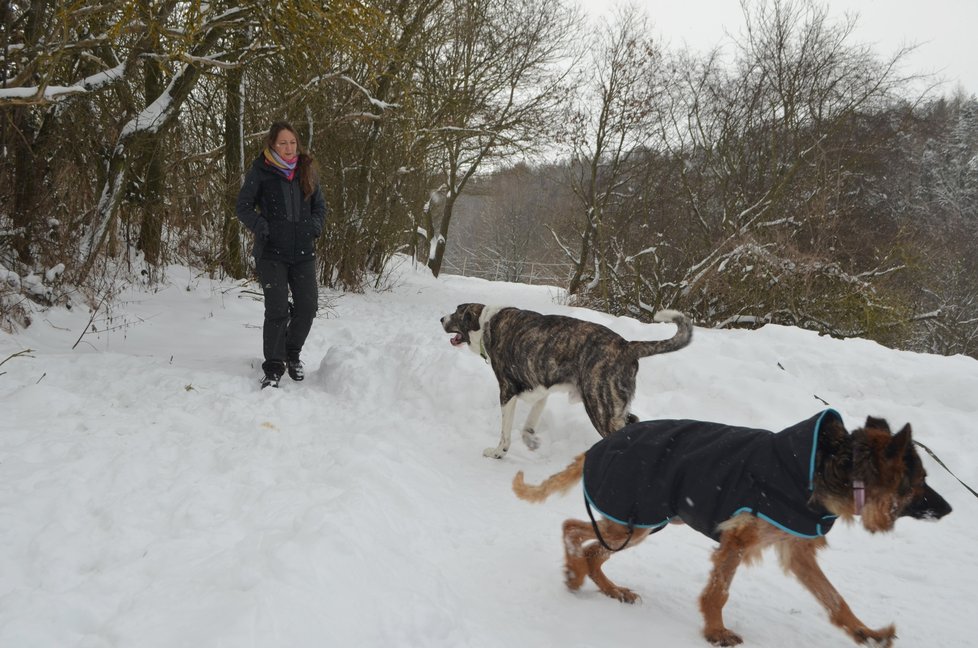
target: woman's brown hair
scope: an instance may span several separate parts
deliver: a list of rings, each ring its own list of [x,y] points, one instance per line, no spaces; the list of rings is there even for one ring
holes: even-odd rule
[[[308,200],[315,190],[319,180],[317,164],[313,157],[303,151],[300,138],[296,130],[288,121],[277,121],[272,123],[266,138],[266,145],[269,149],[273,148],[280,132],[287,129],[296,139],[298,145],[297,149],[299,158],[297,168],[300,184],[304,197]]]

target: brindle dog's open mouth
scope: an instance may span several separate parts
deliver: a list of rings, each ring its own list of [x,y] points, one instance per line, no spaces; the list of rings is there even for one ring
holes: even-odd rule
[[[462,333],[455,333],[455,335],[450,339],[450,343],[454,346],[458,346],[465,343]]]

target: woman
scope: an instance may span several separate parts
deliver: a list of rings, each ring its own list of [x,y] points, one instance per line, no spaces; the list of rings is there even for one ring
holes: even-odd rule
[[[277,385],[286,369],[293,380],[302,381],[304,376],[300,354],[318,308],[318,286],[315,253],[316,241],[322,232],[327,209],[319,184],[315,160],[300,149],[296,130],[288,122],[274,122],[268,132],[263,152],[255,159],[246,175],[237,199],[236,212],[240,221],[255,234],[254,254],[258,276],[263,288],[265,305],[263,333],[264,362],[261,388]],[[290,310],[289,297],[290,289],[293,303]]]

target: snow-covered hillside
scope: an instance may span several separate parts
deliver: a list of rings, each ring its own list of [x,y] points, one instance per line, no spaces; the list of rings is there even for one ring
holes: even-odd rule
[[[499,403],[492,371],[477,355],[450,345],[438,319],[462,302],[503,303],[602,322],[631,340],[671,337],[674,325],[645,323],[562,306],[559,290],[447,276],[436,280],[405,262],[393,273],[393,288],[359,295],[328,293],[304,352],[307,381],[259,391],[261,305],[250,292],[173,269],[174,285],[154,293],[129,291],[112,308],[112,322],[101,321],[71,350],[90,318],[83,308],[38,313],[31,328],[15,335],[0,334],[0,360],[29,348],[0,367],[0,646],[29,647],[477,647],[705,646],[697,604],[714,543],[686,528],[671,528],[607,563],[609,576],[643,595],[634,607],[605,598],[589,583],[576,595],[563,588],[560,524],[567,517],[585,518],[580,492],[535,506],[514,498],[509,483],[518,469],[534,482],[558,470],[598,439],[580,405],[555,395],[539,426],[542,448],[532,453],[517,440],[505,460],[486,460],[481,452],[498,441]],[[696,330],[692,344],[680,352],[643,359],[633,410],[643,418],[697,418],[779,430],[831,404],[852,428],[872,414],[899,426],[911,421],[917,439],[935,450],[965,482],[978,483],[978,361],[898,352],[867,341],[831,339],[793,328],[769,326],[757,331]],[[959,648],[974,645],[978,622],[969,605],[978,595],[978,501],[927,456],[929,481],[956,509],[937,524],[902,519],[892,534],[872,536],[858,527],[835,525],[820,564],[859,616],[873,628],[896,622],[900,647]],[[763,565],[739,572],[726,611],[727,624],[755,648],[851,645],[807,592],[781,573],[772,554]]]

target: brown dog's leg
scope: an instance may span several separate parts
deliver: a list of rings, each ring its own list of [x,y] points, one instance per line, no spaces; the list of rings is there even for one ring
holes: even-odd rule
[[[626,588],[616,586],[603,572],[601,567],[614,553],[604,548],[597,540],[590,522],[570,519],[563,524],[565,552],[565,578],[568,589],[577,590],[582,584],[585,576],[589,577],[605,595],[623,602],[632,603],[639,599],[638,595]],[[629,529],[624,526],[604,519],[598,521],[599,530],[606,543],[613,547],[620,547],[628,540],[627,548],[637,545],[649,535],[651,529],[635,529],[629,541]],[[588,546],[584,547],[584,542],[592,542]]]
[[[639,600],[639,596],[627,588],[617,586],[602,572],[602,565],[616,553],[609,550],[596,541],[584,549],[589,569],[588,575],[603,593],[610,597],[626,603],[632,603]],[[629,540],[630,533],[627,527],[608,520],[603,519],[598,521],[598,526],[602,537],[608,545],[614,548],[622,547],[627,542],[623,549],[636,546],[647,538],[652,529],[634,529]]]
[[[581,587],[588,572],[587,560],[584,555],[583,543],[594,539],[593,531],[589,522],[572,519],[568,519],[563,524],[563,538],[565,553],[565,583],[569,590],[576,591]]]
[[[722,614],[723,608],[729,597],[729,589],[737,569],[745,557],[755,553],[759,538],[754,525],[746,525],[725,530],[721,537],[720,545],[712,555],[713,568],[707,585],[700,597],[700,608],[705,621],[704,636],[712,644],[722,646],[732,646],[742,643],[742,638],[725,627]]]
[[[871,630],[855,616],[843,598],[829,581],[818,565],[816,551],[827,545],[823,539],[813,540],[793,539],[778,545],[781,561],[784,568],[796,576],[807,589],[811,592],[827,611],[833,624],[843,629],[859,644],[869,644],[883,648],[890,648],[896,636],[895,627],[891,625],[878,630]]]

